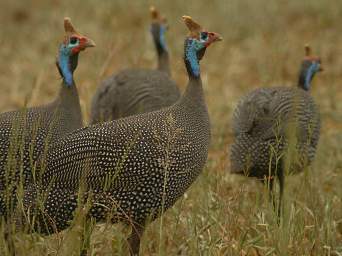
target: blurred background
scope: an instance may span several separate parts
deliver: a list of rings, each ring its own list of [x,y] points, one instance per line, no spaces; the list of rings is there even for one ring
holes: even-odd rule
[[[97,46],[80,54],[79,64],[74,76],[79,91],[84,119],[88,120],[91,98],[100,81],[113,73],[125,68],[133,67],[156,68],[156,54],[149,31],[150,21],[149,6],[154,5],[168,19],[169,25],[166,40],[170,52],[172,73],[182,91],[188,82],[183,62],[183,44],[187,31],[181,20],[182,15],[189,15],[210,31],[219,32],[225,40],[209,48],[201,63],[202,77],[212,125],[212,142],[207,166],[204,173],[185,196],[166,214],[163,227],[158,220],[149,228],[144,237],[142,255],[342,255],[342,29],[342,0],[210,0],[137,1],[115,0],[40,0],[22,1],[0,0],[0,112],[19,108],[26,105],[33,106],[49,102],[55,97],[61,82],[55,63],[58,47],[64,36],[63,17],[69,16],[78,31],[94,40]],[[263,187],[258,182],[229,174],[229,145],[232,140],[230,123],[232,112],[241,96],[254,88],[279,85],[294,86],[297,82],[300,63],[304,55],[304,46],[307,42],[321,59],[325,71],[315,76],[311,92],[320,108],[323,126],[317,158],[309,173],[289,178],[289,184],[286,189],[286,225],[280,227],[276,225]],[[46,238],[38,236],[23,236],[16,239],[24,255],[72,255],[73,243],[66,242],[67,232]],[[93,236],[93,250],[91,255],[109,255],[114,251],[120,255],[121,241],[126,228],[100,226]]]

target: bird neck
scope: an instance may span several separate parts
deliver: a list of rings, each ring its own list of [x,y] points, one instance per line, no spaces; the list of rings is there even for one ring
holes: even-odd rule
[[[73,87],[74,85],[73,73],[77,67],[78,61],[78,52],[77,54],[73,54],[71,55],[67,48],[63,45],[61,45],[59,52],[57,63],[57,66],[60,73],[63,79],[63,84],[67,87]]]
[[[191,40],[187,39],[185,43],[184,57],[184,61],[187,71],[189,79],[189,81],[186,89],[182,98],[183,98],[183,102],[195,103],[199,103],[204,104],[204,97],[201,77],[200,76],[200,67],[198,58],[197,54],[197,50],[193,46]]]
[[[161,52],[158,51],[158,70],[159,70],[166,73],[166,74],[171,75],[169,60],[169,55],[167,50],[164,50]]]
[[[59,92],[59,94],[53,104],[56,107],[60,110],[62,115],[72,116],[74,123],[82,123],[82,117],[78,91],[74,81],[73,74],[77,67],[78,61],[78,54],[71,55],[67,54],[63,51],[63,45],[61,47],[56,65],[63,79]]]
[[[197,54],[197,50],[192,40],[191,39],[187,39],[185,42],[184,51],[184,60],[188,75],[190,80],[200,80],[200,69],[199,60]]]
[[[168,74],[170,74],[169,60],[169,56],[166,44],[165,37],[166,30],[165,28],[160,26],[161,25],[155,25],[151,28],[154,44],[157,52],[158,58],[158,70],[162,71]]]
[[[83,126],[82,113],[80,103],[79,96],[77,88],[75,84],[74,85],[69,87],[65,86],[64,82],[62,82],[59,92],[58,96],[53,103],[53,105],[58,111],[59,114],[62,119],[65,118],[66,120],[70,120],[70,122],[68,126],[71,130],[79,128]]]
[[[300,73],[298,83],[298,87],[306,91],[309,91],[311,87],[311,83],[318,69],[316,65],[315,67],[315,64],[313,64],[308,67],[302,67]]]
[[[183,95],[182,100],[184,102],[193,103],[198,104],[196,103],[204,102],[204,95],[203,90],[202,81],[200,77],[195,79],[195,78],[190,77],[189,80],[188,84]]]
[[[62,82],[62,85],[59,91],[59,102],[64,102],[63,105],[70,105],[68,104],[77,102],[78,105],[79,103],[79,96],[77,88],[75,84],[72,85],[74,86],[66,87],[64,84],[64,82]]]

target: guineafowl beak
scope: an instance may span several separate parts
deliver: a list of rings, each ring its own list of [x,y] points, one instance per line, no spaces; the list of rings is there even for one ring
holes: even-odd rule
[[[213,43],[218,41],[222,41],[223,39],[221,35],[215,32],[210,32],[208,33],[209,37],[209,38],[207,42],[206,46],[208,46]]]
[[[84,46],[86,47],[84,48],[91,47],[95,47],[96,45],[94,41],[92,39],[86,38],[86,41]]]
[[[324,71],[324,69],[321,64],[318,71],[320,72]]]
[[[212,42],[221,41],[223,40],[223,38],[220,34],[213,32],[212,31],[213,36],[212,37]]]
[[[95,42],[91,39],[87,37],[83,36],[79,39],[80,41],[79,47],[77,47],[73,50],[77,52],[82,51],[89,47],[94,47],[96,46]]]
[[[79,53],[80,51],[84,51],[86,48],[91,47],[95,47],[95,42],[89,38],[88,38],[84,36],[79,35],[75,35],[73,36],[79,38],[79,45],[78,45],[72,49],[72,53],[75,54]]]

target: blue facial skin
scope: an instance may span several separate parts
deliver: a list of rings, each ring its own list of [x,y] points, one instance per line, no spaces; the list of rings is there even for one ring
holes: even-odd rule
[[[318,72],[320,69],[320,63],[318,62],[313,62],[307,70],[305,77],[305,81],[304,86],[306,90],[309,90],[310,88],[310,84],[312,79],[316,72]]]
[[[73,48],[78,46],[79,44],[79,40],[77,39],[76,41],[71,39],[67,45],[63,44],[62,43],[59,50],[58,63],[58,64],[62,73],[65,84],[70,88],[73,84],[73,75],[71,70],[70,69],[70,58],[72,55],[72,50]]]
[[[188,62],[189,62],[191,69],[192,74],[196,77],[200,77],[200,70],[199,61],[197,56],[197,52],[202,49],[206,47],[205,45],[208,39],[208,37],[207,33],[202,32],[199,40],[195,38],[188,38],[187,41],[185,52],[185,57]]]

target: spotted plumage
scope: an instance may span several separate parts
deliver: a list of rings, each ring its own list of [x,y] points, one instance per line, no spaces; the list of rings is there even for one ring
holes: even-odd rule
[[[208,114],[203,92],[200,75],[193,75],[189,62],[189,58],[194,58],[198,62],[203,57],[205,48],[221,38],[215,33],[211,33],[204,41],[194,38],[186,38],[185,45],[188,51],[192,51],[199,54],[185,54],[185,63],[188,69],[189,81],[186,91],[179,101],[170,107],[160,110],[87,127],[78,130],[70,134],[50,148],[47,155],[46,166],[38,192],[47,195],[42,216],[50,216],[46,220],[50,225],[39,225],[44,220],[38,221],[37,229],[48,233],[61,230],[69,226],[78,203],[80,190],[84,191],[85,196],[82,201],[90,200],[92,204],[88,214],[98,221],[104,221],[109,219],[113,222],[124,221],[133,225],[132,234],[129,240],[132,251],[135,255],[139,250],[140,237],[146,220],[153,220],[162,212],[172,206],[193,182],[202,170],[207,158],[210,135],[210,127]],[[36,196],[35,188],[30,188],[25,197],[25,204],[32,209],[36,208],[35,200]],[[193,48],[193,41],[198,41],[197,48]],[[191,19],[189,16],[183,19]]]
[[[309,48],[307,48],[307,55],[302,63],[299,78],[298,87],[285,87],[263,88],[257,89],[244,96],[234,111],[232,125],[235,140],[231,147],[231,171],[264,180],[270,178],[273,186],[273,177],[278,177],[280,184],[280,191],[281,195],[283,190],[285,170],[291,173],[296,173],[301,171],[313,161],[319,139],[320,131],[320,120],[318,108],[309,93],[310,83],[315,73],[321,70],[321,62],[319,58],[310,56]]]
[[[159,13],[155,8],[151,8],[152,21],[151,28],[151,32],[158,56],[158,67],[156,70],[142,69],[131,69],[125,70],[113,75],[102,82],[97,89],[92,100],[90,124],[94,124],[103,121],[115,120],[119,118],[137,114],[149,112],[170,106],[176,102],[180,98],[180,93],[176,84],[170,77],[169,56],[165,41],[165,37],[167,26],[165,19],[161,17]]]
[[[73,73],[77,66],[78,56],[79,52],[87,47],[94,46],[94,43],[89,39],[77,33],[73,27],[69,18],[65,18],[64,23],[66,35],[63,42],[60,46],[57,62],[57,66],[63,78],[59,94],[54,101],[46,105],[4,113],[0,115],[0,215],[5,215],[7,208],[12,207],[12,202],[11,198],[15,196],[15,190],[19,183],[25,187],[32,181],[37,165],[39,165],[39,158],[44,161],[44,153],[50,144],[60,140],[65,134],[82,127],[82,119],[78,93],[73,78]]]
[[[258,89],[245,96],[236,109],[233,118],[233,127],[236,140],[231,149],[232,169],[233,172],[245,172],[250,176],[254,176],[261,179],[268,175],[275,176],[275,166],[276,162],[280,163],[278,158],[284,154],[283,150],[286,148],[289,137],[293,136],[296,141],[296,146],[298,150],[305,150],[297,155],[299,161],[294,163],[297,167],[290,170],[295,172],[299,171],[313,160],[318,142],[319,138],[320,121],[317,107],[309,93],[299,88],[279,87]],[[268,168],[272,162],[271,169]],[[304,154],[307,161],[304,161]]]

